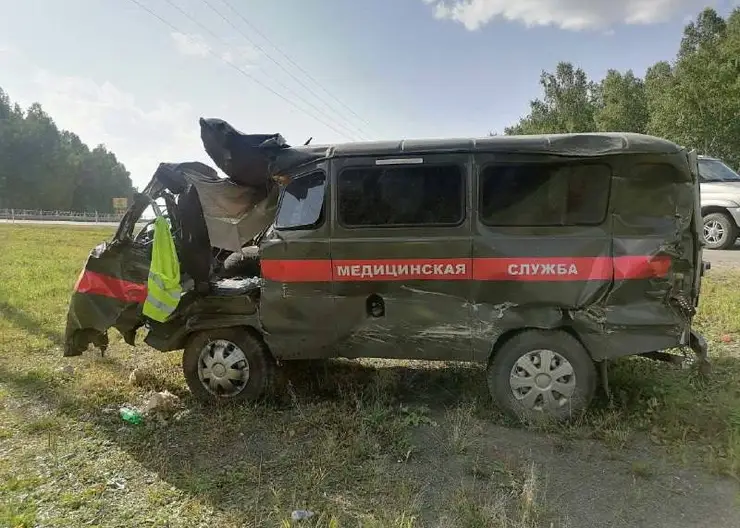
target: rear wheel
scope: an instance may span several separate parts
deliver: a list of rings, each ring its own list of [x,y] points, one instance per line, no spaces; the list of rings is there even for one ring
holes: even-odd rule
[[[733,246],[737,237],[737,229],[734,222],[728,215],[719,212],[709,214],[703,218],[703,235],[705,247],[708,249],[723,250]]]
[[[255,401],[264,395],[270,385],[274,371],[274,363],[265,344],[258,336],[246,329],[238,328],[226,328],[199,332],[190,339],[183,356],[183,373],[188,386],[195,397],[203,402]]]
[[[528,330],[516,335],[504,343],[496,353],[488,367],[488,379],[489,389],[496,404],[503,410],[524,422],[563,421],[581,413],[589,406],[596,389],[597,375],[594,363],[585,349],[573,336],[561,331]]]

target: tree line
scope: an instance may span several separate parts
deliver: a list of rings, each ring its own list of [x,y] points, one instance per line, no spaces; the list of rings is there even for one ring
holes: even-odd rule
[[[0,208],[33,209],[112,213],[113,209],[112,197],[131,198],[134,191],[129,173],[112,152],[100,144],[91,150],[75,133],[58,128],[51,117],[36,102],[24,111],[17,103],[12,104],[9,97],[0,87]]]
[[[719,157],[734,168],[740,168],[740,8],[736,8],[725,20],[714,9],[706,8],[696,19],[685,26],[677,54],[672,61],[661,61],[648,68],[643,79],[630,70],[623,72],[610,69],[601,81],[590,80],[584,71],[568,62],[559,63],[554,72],[542,72],[540,79],[543,96],[531,102],[529,113],[516,124],[505,129],[504,134],[527,134],[613,131],[645,133],[665,138],[684,146],[696,149],[702,154]]]

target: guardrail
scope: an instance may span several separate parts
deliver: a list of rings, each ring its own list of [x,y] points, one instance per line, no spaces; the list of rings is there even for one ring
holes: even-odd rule
[[[115,214],[92,212],[58,211],[35,210],[23,209],[0,209],[0,220],[21,221],[64,221],[94,223],[119,223],[123,214]]]

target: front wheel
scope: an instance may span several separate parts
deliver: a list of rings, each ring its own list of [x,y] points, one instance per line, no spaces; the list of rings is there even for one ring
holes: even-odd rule
[[[737,229],[732,219],[725,214],[721,213],[711,213],[703,218],[703,231],[704,245],[706,249],[722,250],[726,249],[734,245],[737,237]]]
[[[524,422],[563,421],[583,412],[589,405],[596,390],[597,374],[593,361],[579,341],[569,334],[561,331],[526,330],[505,342],[489,364],[487,377],[490,391],[495,402],[501,409]]]
[[[274,363],[265,344],[259,337],[247,329],[237,328],[224,328],[199,332],[190,339],[183,355],[183,371],[186,382],[192,393],[197,399],[207,403],[231,401],[255,401],[262,397],[269,387],[274,371]]]

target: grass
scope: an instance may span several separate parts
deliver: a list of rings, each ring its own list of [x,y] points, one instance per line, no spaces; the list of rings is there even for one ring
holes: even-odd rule
[[[112,234],[110,229],[0,225],[0,527],[128,526],[291,526],[291,511],[306,508],[316,513],[304,526],[420,527],[439,526],[532,528],[566,526],[546,498],[546,475],[532,462],[490,449],[491,428],[505,422],[489,401],[483,370],[477,366],[369,361],[332,361],[328,365],[287,367],[285,395],[267,403],[206,409],[193,401],[182,380],[179,354],[160,354],[141,345],[131,349],[111,332],[111,346],[105,358],[88,351],[82,358],[63,359],[61,349],[68,297],[89,249]],[[610,370],[614,401],[598,400],[586,419],[553,432],[565,450],[572,440],[593,437],[619,451],[646,437],[667,453],[704,464],[708,470],[735,478],[740,477],[740,370],[736,341],[740,336],[740,274],[712,273],[706,280],[698,324],[711,341],[715,374],[706,382],[690,371],[639,359],[620,360]],[[150,420],[139,426],[125,425],[116,414],[121,404],[142,404],[149,390],[166,390],[182,398],[183,410],[166,424]],[[635,479],[650,480],[655,470],[650,460],[638,460],[630,466]],[[135,368],[144,374],[139,383],[129,384],[129,375]]]

